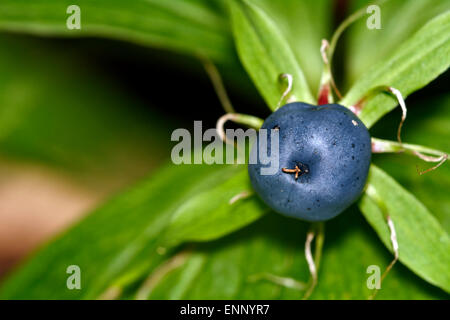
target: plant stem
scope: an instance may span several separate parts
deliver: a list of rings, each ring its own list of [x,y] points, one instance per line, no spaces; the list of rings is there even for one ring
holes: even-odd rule
[[[438,163],[432,167],[425,170],[421,171],[417,168],[417,172],[421,175],[436,169],[444,163],[448,158],[448,154],[441,151],[425,147],[418,145],[407,144],[391,141],[373,138],[372,139],[372,153],[404,152],[415,156],[419,158],[424,161]]]
[[[322,253],[324,238],[324,222],[314,222],[311,227],[307,234],[307,238],[305,244],[305,256],[307,261],[311,276],[309,287],[303,296],[302,300],[306,300],[309,298],[318,282],[318,272],[320,264]],[[312,257],[311,252],[311,243],[314,239],[315,237],[316,239],[314,254],[314,258]]]
[[[438,150],[419,145],[410,144],[375,138],[372,138],[372,151],[375,153],[397,153],[402,152],[413,155],[417,155],[417,152],[423,153],[439,157],[445,156],[446,154],[445,152]]]

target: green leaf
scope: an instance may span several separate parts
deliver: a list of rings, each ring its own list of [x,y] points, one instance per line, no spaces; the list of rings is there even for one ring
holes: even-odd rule
[[[418,175],[416,169],[423,170],[430,168],[434,164],[425,162],[415,157],[398,153],[396,154],[384,154],[374,155],[373,162],[395,178],[406,190],[410,190],[432,213],[439,221],[448,234],[450,230],[450,198],[447,193],[450,188],[450,164],[446,162],[436,170],[423,175]],[[408,110],[408,119],[402,131],[403,140],[417,144],[426,145],[436,149],[442,150],[450,155],[450,95],[436,95],[432,97],[425,95],[411,103]],[[373,128],[372,132],[374,136],[386,135],[390,130],[395,136],[395,129],[398,123],[398,114],[391,114]],[[433,106],[424,112],[423,105]]]
[[[274,213],[269,213],[260,220],[244,229],[217,241],[200,245],[188,259],[179,267],[167,273],[150,292],[149,299],[300,299],[305,292],[281,286],[257,276],[266,273],[306,282],[309,276],[308,268],[304,255],[304,245],[308,224],[294,219],[286,218]],[[366,273],[367,266],[377,265],[383,268],[389,263],[391,256],[380,243],[376,235],[366,223],[358,211],[353,208],[327,223],[325,230],[325,243],[317,286],[311,298],[316,299],[367,299],[372,291],[367,288],[367,279],[371,274]],[[421,280],[400,264],[397,264],[385,280],[377,297],[381,299],[443,299],[447,297],[443,292]]]
[[[360,208],[366,218],[378,234],[385,245],[391,250],[390,234],[384,216],[389,215],[395,225],[399,248],[399,260],[414,272],[427,281],[449,292],[450,288],[450,273],[448,267],[450,263],[450,239],[439,223],[426,207],[388,175],[372,164],[367,186],[377,194],[376,200],[367,191],[360,202]]]
[[[235,40],[239,56],[244,66],[261,94],[271,109],[275,110],[282,94],[279,82],[279,75],[283,73],[290,73],[293,77],[293,88],[291,92],[291,97],[296,100],[313,103],[314,99],[309,89],[302,71],[286,39],[272,19],[260,8],[249,1],[245,0],[234,0],[229,2],[230,6],[231,21]]]
[[[404,97],[426,85],[447,69],[450,63],[450,11],[440,15],[429,22],[408,40],[402,44],[389,59],[378,62],[363,75],[354,85],[339,104],[350,106],[357,102],[371,89],[378,86],[391,86],[401,91]],[[371,127],[378,119],[391,110],[397,105],[396,99],[385,94],[379,94],[369,101],[361,111],[360,117],[367,127]]]
[[[365,17],[354,23],[348,30],[348,41],[346,41],[346,82],[347,86],[352,84],[370,68],[374,62],[384,60],[406,39],[410,37],[428,21],[437,15],[450,9],[450,2],[446,0],[390,0],[380,4],[381,20],[381,29],[371,29],[367,28],[367,19],[372,14],[366,14]],[[359,0],[350,2],[351,12],[355,11],[362,7],[366,8],[373,3],[367,0]],[[399,21],[408,21],[408,23],[399,23]]]
[[[215,239],[231,232],[259,218],[268,209],[259,199],[257,195],[253,193],[246,168],[242,168],[235,175],[223,183],[215,187],[204,191],[191,198],[181,205],[173,215],[170,223],[164,235],[163,246],[167,243],[172,245],[186,241],[203,241]],[[239,199],[241,194],[244,198]]]
[[[243,168],[230,166],[223,167],[202,165],[190,165],[176,166],[170,165],[151,179],[113,199],[92,213],[88,217],[39,251],[4,283],[0,291],[0,297],[4,299],[65,299],[96,298],[112,285],[119,283],[128,277],[134,278],[137,271],[149,271],[163,261],[167,257],[156,252],[160,244],[159,237],[170,223],[173,216],[184,204],[209,190],[221,190],[219,186],[233,178]],[[243,200],[241,205],[236,204],[234,208],[241,212],[242,218],[230,219],[232,227],[218,226],[215,234],[228,232],[251,221],[242,217],[246,214],[245,208],[252,210],[260,210],[258,205],[250,206]],[[81,269],[83,290],[68,290],[65,285],[67,277],[66,268],[71,265],[78,265]],[[219,197],[218,199],[209,198],[210,202],[228,200]],[[249,212],[250,217],[258,218],[258,214]],[[212,236],[214,232],[205,232],[204,235]],[[229,223],[219,216],[224,225]],[[190,210],[196,210],[196,206],[191,206]],[[208,224],[200,224],[200,228]]]
[[[69,16],[66,12],[68,6],[75,3],[68,0],[35,0],[31,2],[26,0],[5,0],[0,3],[0,29],[9,31],[22,32],[44,35],[72,37],[87,36],[106,37],[124,40],[146,45],[171,49],[186,53],[207,55],[212,59],[227,60],[232,53],[232,45],[226,20],[220,14],[209,1],[201,0],[193,0],[189,1],[181,0],[162,1],[152,0],[131,0],[126,2],[119,0],[101,0],[93,1],[85,0],[75,1],[81,10],[81,30],[69,30],[66,26],[66,21]]]

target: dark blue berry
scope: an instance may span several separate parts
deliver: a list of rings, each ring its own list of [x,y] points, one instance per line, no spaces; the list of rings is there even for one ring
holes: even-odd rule
[[[279,152],[279,167],[274,175],[262,175],[260,169],[269,165],[262,165],[258,156],[257,164],[249,164],[249,174],[253,187],[266,204],[279,213],[289,216],[310,221],[321,221],[331,219],[339,214],[356,201],[362,192],[365,185],[371,160],[371,140],[368,130],[358,117],[345,107],[335,104],[316,106],[297,102],[285,105],[268,117],[263,124],[262,129],[267,129],[269,138],[268,147],[269,152]],[[271,129],[278,130],[279,136],[279,150],[270,150]],[[258,154],[258,140],[252,148],[252,156]]]

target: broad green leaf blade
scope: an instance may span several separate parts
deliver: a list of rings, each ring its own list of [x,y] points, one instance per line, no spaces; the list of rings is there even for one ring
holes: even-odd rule
[[[313,94],[317,92],[323,67],[323,61],[319,50],[322,39],[329,39],[332,31],[333,11],[333,4],[328,0],[285,0],[281,1],[265,0],[256,2],[265,12],[269,13],[292,49],[298,62],[302,69]]]
[[[413,156],[400,154],[380,154],[373,157],[374,163],[388,173],[406,189],[411,191],[431,212],[439,221],[448,234],[450,231],[450,198],[447,193],[450,188],[450,164],[446,162],[436,170],[423,175],[418,175],[416,169],[423,170],[430,168],[434,164],[425,162]],[[407,125],[403,127],[402,135],[404,140],[438,149],[450,154],[450,95],[445,94],[432,97],[427,95],[415,100],[409,107]],[[382,135],[398,125],[398,115],[392,114],[374,127],[372,131],[374,136]],[[424,112],[423,107],[426,103],[433,106]]]
[[[399,247],[399,258],[401,262],[425,280],[449,292],[450,288],[450,239],[434,216],[414,196],[404,189],[394,180],[390,176],[374,165],[371,166],[368,182],[368,187],[374,189],[378,196],[376,200],[366,193],[361,200],[359,205],[361,210],[368,221],[376,231],[385,245],[392,249],[389,232],[384,215],[389,215],[395,225]],[[378,201],[383,201],[381,207]]]
[[[450,64],[450,11],[447,11],[430,21],[408,40],[400,45],[398,49],[389,59],[378,62],[363,75],[354,85],[339,104],[350,106],[357,102],[372,88],[382,85],[392,86],[401,91],[404,97],[426,85],[446,70]],[[378,94],[375,98],[371,99],[365,106],[361,112],[360,117],[367,127],[371,127],[378,119],[391,110],[397,105],[396,99],[385,94]]]
[[[258,276],[265,273],[293,279],[302,282],[306,282],[309,274],[303,250],[308,224],[300,221],[283,217],[274,213],[269,213],[257,222],[238,232],[217,241],[199,246],[189,258],[178,268],[166,274],[150,293],[149,299],[301,299],[304,292],[275,284]],[[325,243],[318,283],[311,299],[367,299],[372,291],[367,288],[367,279],[371,274],[366,273],[367,266],[378,265],[382,270],[392,258],[357,210],[349,210],[327,224],[325,230]],[[399,263],[386,278],[377,298],[382,299],[445,299],[446,295],[440,290],[424,282]]]
[[[446,0],[389,0],[380,4],[381,22],[381,29],[369,29],[367,26],[367,20],[371,14],[367,14],[361,19],[353,24],[348,31],[348,41],[346,41],[346,81],[347,87],[353,83],[368,70],[372,66],[374,62],[384,60],[406,39],[407,39],[419,29],[428,21],[437,15],[450,9],[450,2]],[[373,3],[367,0],[357,0],[350,3],[352,13],[362,7],[366,8]],[[408,21],[408,23],[399,23],[399,21]]]
[[[75,1],[81,10],[81,30],[69,30],[66,26],[66,21],[69,16],[66,12],[67,8],[75,2],[67,0],[35,0],[31,2],[26,0],[3,0],[0,4],[0,30],[4,30],[45,35],[71,37],[78,36],[96,36],[107,37],[129,41],[140,44],[171,49],[190,54],[204,54],[213,59],[227,60],[232,53],[232,44],[226,20],[213,7],[208,1],[200,0],[187,1],[183,0],[160,1],[154,0],[132,0],[128,1],[114,0],[101,0],[93,1],[85,0]]]
[[[290,73],[293,77],[293,88],[291,92],[291,97],[299,101],[310,103],[314,103],[314,99],[308,87],[306,80],[293,52],[284,36],[268,14],[251,2],[246,0],[233,0],[229,2],[230,6],[231,21],[235,40],[239,56],[244,66],[261,94],[270,108],[275,110],[283,92],[279,83],[279,75],[283,73]]]
[[[179,207],[172,217],[170,224],[167,228],[161,246],[165,243],[172,245],[186,241],[201,241],[212,240],[229,233],[259,218],[268,209],[259,199],[257,195],[253,193],[246,168],[247,167],[243,168],[227,181],[215,187],[204,191],[189,199]]]
[[[0,290],[0,297],[4,299],[64,299],[97,298],[110,286],[129,276],[138,269],[142,271],[150,270],[167,258],[156,251],[160,244],[159,237],[171,221],[173,214],[190,199],[231,179],[240,172],[241,168],[230,166],[223,167],[202,165],[188,165],[176,166],[170,165],[154,177],[105,204],[77,225],[39,251],[3,284]],[[65,285],[67,277],[66,268],[71,265],[78,265],[81,269],[83,280],[83,290],[67,290]],[[250,221],[243,219],[232,224],[236,228]],[[223,233],[232,229],[221,226],[217,226]],[[248,210],[259,210],[258,206],[253,206]],[[257,214],[249,213],[254,218]],[[211,224],[210,228],[217,227]],[[224,225],[228,222],[222,220]],[[209,201],[215,201],[212,197]],[[190,209],[196,210],[195,206]],[[242,215],[247,212],[241,211]]]

